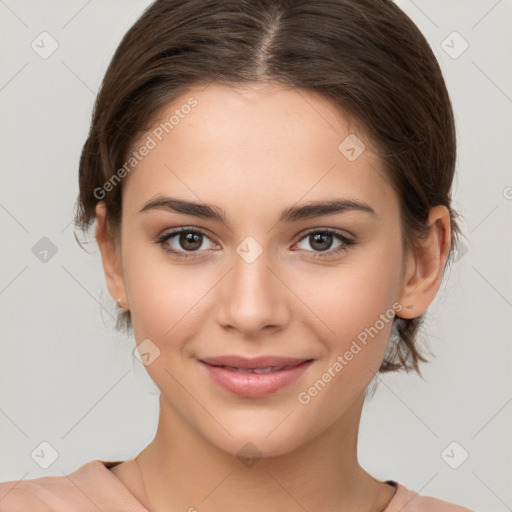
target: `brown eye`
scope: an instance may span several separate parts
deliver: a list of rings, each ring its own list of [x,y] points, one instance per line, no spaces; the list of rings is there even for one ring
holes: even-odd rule
[[[331,247],[333,240],[333,235],[328,233],[317,233],[312,235],[308,235],[310,239],[310,244],[312,248],[319,251],[323,251],[328,249]]]
[[[328,229],[322,230],[311,231],[301,238],[298,244],[307,242],[310,248],[304,247],[298,247],[301,249],[311,253],[313,258],[334,257],[345,251],[347,251],[349,247],[355,244],[355,240],[350,239],[340,232]],[[334,240],[338,240],[339,243],[332,249]]]
[[[205,233],[197,229],[191,228],[180,228],[164,234],[157,237],[156,242],[161,245],[165,251],[170,253],[179,257],[185,257],[204,256],[207,250],[215,247],[215,245]],[[210,247],[204,242],[210,242]]]
[[[187,233],[183,233],[178,235],[178,242],[181,248],[186,249],[184,250],[192,251],[196,250],[200,248],[202,244],[202,235],[195,233],[189,232]]]

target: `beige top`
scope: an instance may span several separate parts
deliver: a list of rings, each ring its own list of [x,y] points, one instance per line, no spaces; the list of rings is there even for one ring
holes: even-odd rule
[[[0,482],[0,512],[96,512],[100,510],[104,512],[149,512],[108,468],[125,461],[110,461],[92,460],[66,476],[52,476],[16,481]],[[436,498],[421,496],[394,481],[389,480],[385,482],[397,488],[396,494],[383,512],[473,512],[468,509]]]

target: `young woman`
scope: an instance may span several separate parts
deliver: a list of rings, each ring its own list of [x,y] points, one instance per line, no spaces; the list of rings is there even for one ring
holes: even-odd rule
[[[94,221],[109,292],[120,307],[118,327],[133,331],[141,360],[161,393],[159,425],[154,440],[134,458],[126,461],[91,461],[67,476],[2,483],[2,511],[239,511],[468,512],[467,508],[415,493],[394,480],[379,481],[357,463],[358,428],[364,401],[378,373],[419,368],[426,360],[416,347],[416,334],[424,314],[438,291],[459,231],[450,197],[456,154],[454,122],[450,101],[438,63],[419,29],[389,0],[235,0],[159,0],[152,4],[124,37],[105,75],[80,163],[80,190],[75,224],[86,231]]]

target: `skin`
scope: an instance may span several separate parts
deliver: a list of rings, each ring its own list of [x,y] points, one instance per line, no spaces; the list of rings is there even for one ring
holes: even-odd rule
[[[212,84],[205,88],[193,88],[166,107],[160,118],[166,119],[193,95],[199,104],[123,179],[123,214],[120,244],[107,235],[104,203],[98,204],[95,230],[110,294],[130,311],[137,345],[148,337],[161,353],[146,369],[161,392],[159,425],[154,440],[138,455],[145,491],[133,458],[111,470],[148,509],[155,511],[199,510],[213,512],[258,511],[384,511],[396,489],[369,475],[357,462],[357,440],[364,393],[382,362],[392,325],[390,321],[307,405],[298,402],[297,394],[309,388],[351,345],[361,331],[374,324],[396,301],[403,307],[397,316],[408,319],[422,315],[437,294],[450,244],[449,212],[443,205],[432,208],[429,218],[430,234],[413,253],[402,250],[398,200],[363,132],[356,132],[368,149],[352,162],[337,147],[354,129],[330,102],[313,93],[274,85],[255,85],[233,88]],[[234,395],[213,384],[196,359],[227,354],[254,356],[270,354],[315,360],[295,382],[265,398],[247,398]],[[371,205],[377,215],[352,210],[299,221],[278,223],[278,213],[288,206],[336,198],[355,199]],[[218,206],[226,212],[227,222],[160,210],[138,213],[157,194]],[[155,238],[179,226],[195,227],[205,232],[195,258],[183,260],[166,252]],[[343,243],[333,236],[329,258],[314,258],[320,251],[313,236],[304,236],[311,229],[334,228],[358,242],[335,255],[333,251]],[[247,236],[252,236],[264,250],[254,262],[248,264],[235,250]],[[237,456],[248,441],[256,447],[260,457],[250,467]],[[166,244],[186,254],[178,235]]]

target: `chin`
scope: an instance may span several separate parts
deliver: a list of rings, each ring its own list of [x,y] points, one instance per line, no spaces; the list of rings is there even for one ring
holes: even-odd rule
[[[269,436],[268,434],[272,429],[263,428],[258,428],[258,424],[253,422],[252,428],[245,428],[241,425],[238,429],[229,428],[233,437],[224,434],[221,438],[208,438],[209,442],[225,452],[235,456],[239,457],[242,462],[246,461],[248,467],[258,459],[265,458],[282,456],[294,451],[302,445],[296,431],[292,432],[289,425],[287,429],[283,426],[277,427]]]
[[[236,440],[225,447],[221,446],[218,447],[238,458],[249,467],[255,463],[258,459],[262,459],[282,456],[294,451],[300,445],[289,442],[285,445],[279,442],[273,442],[263,438],[258,439],[250,438]]]

